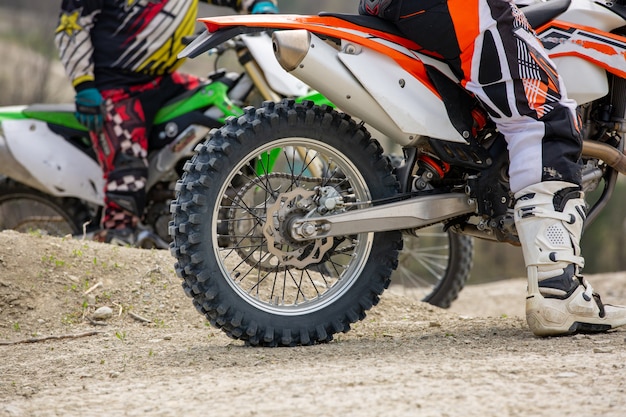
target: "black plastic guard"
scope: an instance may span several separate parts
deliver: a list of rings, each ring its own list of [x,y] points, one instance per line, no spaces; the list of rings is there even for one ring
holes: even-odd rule
[[[187,58],[194,58],[210,50],[235,37],[242,34],[246,34],[262,32],[269,30],[269,28],[238,26],[233,26],[211,33],[206,30],[197,37],[182,51],[178,55],[178,59]]]

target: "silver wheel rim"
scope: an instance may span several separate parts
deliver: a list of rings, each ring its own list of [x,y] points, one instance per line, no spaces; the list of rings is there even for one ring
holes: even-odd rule
[[[350,162],[342,152],[327,144],[310,139],[292,137],[271,142],[249,154],[234,168],[220,190],[219,196],[233,195],[231,184],[244,178],[247,184],[239,187],[235,197],[222,198],[220,204],[215,205],[211,230],[215,255],[224,276],[228,283],[241,298],[263,311],[287,316],[307,314],[327,307],[343,296],[356,282],[368,259],[374,237],[373,233],[356,235],[336,242],[324,262],[303,268],[288,267],[276,257],[272,260],[267,247],[267,240],[262,236],[261,229],[266,220],[264,214],[268,207],[276,201],[275,190],[283,193],[297,187],[311,189],[317,185],[331,184],[351,201],[365,202],[371,199],[369,190],[364,178],[354,164]],[[223,245],[224,236],[218,236],[218,228],[223,222],[220,218],[220,213],[227,212],[229,244]],[[278,156],[273,166],[269,167],[262,155],[266,155],[273,150],[278,150]],[[249,161],[255,161],[257,168],[253,168]],[[307,246],[302,250],[306,255]]]

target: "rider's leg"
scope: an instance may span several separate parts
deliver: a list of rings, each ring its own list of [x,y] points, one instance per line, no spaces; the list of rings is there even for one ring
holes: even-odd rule
[[[146,201],[146,187],[148,171],[147,157],[149,146],[148,136],[154,117],[163,104],[169,99],[199,86],[202,80],[194,76],[175,72],[167,76],[155,78],[152,82],[123,88],[101,91],[106,101],[106,109],[104,129],[100,135],[91,134],[93,144],[103,171],[105,182],[105,205],[101,226],[103,230],[94,237],[98,240],[108,242],[115,240],[124,243],[134,244],[135,230],[143,214]]]
[[[413,2],[392,1],[382,3],[376,14],[397,24],[407,37],[428,50],[434,51],[445,58],[465,88],[481,100],[507,141],[510,159],[510,186],[517,199],[516,222],[529,274],[528,322],[534,333],[541,335],[563,334],[579,331],[600,331],[626,324],[626,308],[604,306],[579,274],[584,261],[579,252],[579,243],[584,217],[584,203],[580,189],[581,177],[580,158],[582,143],[575,112],[576,104],[564,94],[564,88],[553,64],[521,12],[511,3],[499,0],[450,0],[443,2],[432,0]]]
[[[524,16],[505,2],[488,1],[492,12],[488,14],[481,11],[481,34],[473,54],[474,62],[486,63],[477,67],[469,66],[471,76],[465,87],[476,94],[487,106],[508,144],[510,160],[510,184],[516,198],[515,221],[528,272],[527,321],[533,333],[541,336],[603,331],[626,324],[626,308],[604,305],[580,273],[584,264],[579,245],[585,217],[585,203],[580,188],[581,178],[580,157],[582,145],[574,102],[566,97],[564,86],[553,64],[527,24]]]
[[[147,179],[147,145],[145,119],[141,103],[137,96],[127,89],[117,89],[102,91],[106,104],[104,131],[99,135],[92,134],[92,141],[100,162],[105,180],[105,206],[101,226],[105,231],[114,230],[131,230],[135,228],[144,209],[146,196],[145,187]],[[108,242],[108,237],[103,233],[98,239]]]
[[[533,333],[541,336],[603,331],[626,324],[626,308],[604,305],[580,273],[584,264],[579,245],[585,217],[585,203],[580,189],[581,177],[580,158],[582,143],[574,102],[566,97],[564,86],[551,60],[519,11],[507,3],[487,0],[491,13],[479,12],[481,32],[472,55],[473,62],[486,63],[477,67],[463,64],[462,69],[468,68],[471,75],[465,87],[476,94],[489,108],[498,127],[507,140],[510,159],[510,184],[516,198],[515,221],[528,272],[527,321]]]

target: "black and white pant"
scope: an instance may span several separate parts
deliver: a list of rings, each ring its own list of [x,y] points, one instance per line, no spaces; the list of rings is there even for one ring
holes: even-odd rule
[[[545,181],[562,181],[579,185],[581,180],[580,159],[582,143],[575,102],[567,97],[563,83],[550,59],[520,10],[510,0],[361,0],[359,10],[361,14],[374,14],[395,24],[405,36],[421,46],[424,50],[444,58],[461,81],[462,86],[477,97],[483,104],[507,140],[510,159],[510,185],[514,193],[530,185]]]

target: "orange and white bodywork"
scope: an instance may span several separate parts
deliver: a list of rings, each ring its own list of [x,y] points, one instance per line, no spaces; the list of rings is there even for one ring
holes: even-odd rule
[[[403,146],[409,145],[422,135],[457,142],[466,142],[462,135],[451,124],[441,97],[427,76],[425,63],[437,66],[451,77],[452,73],[444,63],[415,51],[419,47],[409,40],[392,34],[356,25],[345,20],[329,16],[272,15],[243,15],[199,19],[212,32],[238,27],[265,29],[285,29],[273,32],[275,52],[280,63],[289,72],[322,94],[342,110],[359,119],[366,120],[368,124]],[[322,40],[329,37],[342,40],[339,45]]]
[[[269,29],[273,30],[275,54],[283,67],[293,75],[321,93],[342,110],[372,126],[402,146],[413,144],[421,135],[455,142],[465,142],[464,135],[452,125],[441,97],[427,75],[426,65],[435,67],[454,81],[458,81],[443,61],[419,51],[420,47],[411,41],[396,34],[363,26],[333,15],[308,16],[296,15],[247,15],[200,18],[210,33],[218,34],[232,31],[233,35]],[[582,104],[607,96],[609,89],[608,72],[626,79],[626,38],[609,32],[624,25],[624,18],[597,3],[586,0],[572,0],[567,9],[557,19],[537,28],[537,32],[562,76],[569,97]],[[208,35],[191,44],[184,56],[193,55],[193,49],[211,42],[212,35]]]
[[[551,58],[555,63],[561,76],[564,80],[569,97],[574,98],[580,105],[608,95],[609,87],[606,72],[612,73],[621,78],[626,78],[626,38],[610,32],[624,25],[624,19],[617,14],[608,12],[606,8],[599,4],[585,0],[572,0],[570,7],[556,19],[536,29],[538,35]]]

